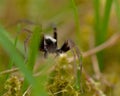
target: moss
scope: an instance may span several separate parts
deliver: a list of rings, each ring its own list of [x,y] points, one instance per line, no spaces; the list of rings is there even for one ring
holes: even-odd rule
[[[47,84],[47,88],[49,95],[50,96],[78,96],[76,95],[81,93],[74,88],[75,83],[74,68],[72,64],[69,63],[66,56],[62,56],[64,57],[60,57],[57,61],[55,65],[55,67],[53,71],[51,73],[49,77],[48,83]]]
[[[72,80],[70,75],[67,74],[70,74],[66,71],[69,70],[67,66],[68,66],[68,62],[66,58],[67,57],[63,57],[59,59],[57,63],[56,61],[57,64],[56,64],[54,69],[51,73],[49,78],[51,79],[48,80],[47,89],[49,92],[50,96],[55,96],[53,95],[58,96],[65,96],[63,95],[68,96],[67,93],[68,93],[68,89],[72,89],[69,87],[72,85],[69,85]]]
[[[6,93],[2,96],[20,96],[21,84],[21,82],[17,76],[12,76],[6,81],[5,85]]]
[[[94,96],[92,95],[97,96],[107,96],[103,93],[105,92],[106,85],[101,83],[101,81],[97,80],[97,81],[95,80],[91,77],[87,75],[82,73],[82,76],[80,81],[77,81],[83,86],[79,89],[76,89],[76,75],[74,69],[75,69],[74,62],[69,63],[67,58],[69,57],[63,56],[56,60],[56,63],[54,68],[50,74],[48,80],[47,85],[46,85],[49,96]]]

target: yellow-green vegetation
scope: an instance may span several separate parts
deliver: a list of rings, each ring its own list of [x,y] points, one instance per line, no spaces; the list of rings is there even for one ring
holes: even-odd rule
[[[110,92],[110,90],[106,90],[106,88],[110,89],[112,87],[105,85],[107,84],[102,85],[102,83],[105,83],[100,81],[99,81],[92,78],[85,73],[82,74],[81,79],[81,87],[80,89],[76,89],[75,85],[76,81],[76,74],[75,70],[76,70],[75,66],[73,62],[69,63],[68,59],[67,58],[69,57],[65,56],[64,57],[60,57],[55,64],[54,68],[51,72],[48,78],[48,81],[46,85],[46,88],[48,92],[49,96],[94,96],[92,95],[99,96],[108,96],[104,94],[106,93],[109,94]]]
[[[120,57],[120,32],[119,34],[120,28],[120,0],[0,0],[0,96],[119,96],[120,94]],[[72,49],[63,56],[57,56],[54,54],[48,54],[48,58],[43,58],[43,53],[39,51],[39,44],[41,39],[41,35],[46,34],[53,34],[51,25],[55,24],[57,28],[58,38],[58,47],[59,49],[66,39],[73,41],[71,45]],[[25,33],[25,30],[30,31]],[[24,43],[25,39],[27,43]]]
[[[62,57],[58,60],[56,61],[58,62],[56,62],[54,70],[53,69],[48,78],[48,82],[46,86],[48,91],[50,95],[51,96],[75,96],[73,95],[77,96],[74,94],[79,94],[79,91],[75,90],[75,76],[73,64],[69,64],[67,60],[67,57]]]
[[[5,86],[6,91],[5,94],[2,96],[20,96],[20,94],[22,83],[20,79],[16,76],[12,76],[6,81]]]

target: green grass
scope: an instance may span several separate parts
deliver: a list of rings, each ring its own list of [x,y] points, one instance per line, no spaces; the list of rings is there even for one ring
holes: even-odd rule
[[[17,44],[19,35],[18,35],[21,29],[19,23],[17,27],[16,37],[14,41],[14,45],[16,48]],[[12,68],[14,63],[12,59],[11,57],[8,65],[8,69],[11,69]],[[6,77],[8,78],[10,76],[7,75]]]
[[[11,41],[6,37],[5,33],[7,32],[0,26],[0,42],[1,44],[7,52],[13,59],[13,60],[20,69],[28,78],[26,78],[30,81],[28,82],[33,82],[33,78],[31,76],[31,72],[29,72],[24,63],[24,59],[23,58],[17,51],[15,47],[12,43],[13,42],[9,42]]]
[[[34,92],[33,91],[34,95],[35,96],[39,96],[40,93],[42,93],[39,89],[38,85],[35,78],[32,76],[32,70],[29,70],[29,69],[24,62],[24,58],[20,55],[22,54],[19,54],[16,48],[12,42],[8,39],[6,35],[5,36],[6,31],[0,26],[0,43],[12,59],[13,61],[16,65],[17,67],[18,65],[19,70],[23,73],[26,79],[29,83],[29,84],[33,86]],[[39,39],[36,39],[36,43],[34,44],[39,44],[37,43],[38,41],[37,40]],[[39,38],[38,34],[37,33],[36,38],[38,37]],[[33,50],[32,48],[35,48],[32,46],[30,47],[33,47],[30,49]],[[38,29],[35,29],[36,33]],[[34,51],[35,52],[37,49],[34,49]],[[34,61],[34,58],[33,59]]]
[[[34,28],[31,40],[30,45],[30,47],[28,55],[29,56],[28,59],[28,63],[27,63],[31,71],[33,71],[34,65],[36,60],[36,56],[38,52],[39,45],[40,41],[40,36],[42,35],[40,35],[42,31],[42,27],[40,26],[38,26]]]
[[[98,32],[100,31],[100,0],[94,0],[93,5],[94,3],[94,9],[95,13],[94,11],[95,17],[94,15],[95,21],[95,31]]]
[[[7,32],[0,26],[0,42],[3,47],[8,54],[10,55],[11,59],[13,59],[13,60],[20,69],[24,74],[27,78],[27,81],[28,79],[29,83],[33,83],[34,81],[32,75],[31,77],[31,72],[27,69],[24,63],[24,59],[23,58],[17,51],[15,47],[12,43],[13,42],[9,42],[11,41],[6,37],[5,33]]]
[[[119,0],[114,0],[115,8],[116,14],[118,19],[119,27],[120,25],[120,11]]]
[[[114,0],[106,0],[105,9],[104,8],[103,18],[100,17],[100,1],[98,0],[94,0],[94,4],[95,16],[95,27],[96,41],[96,45],[99,45],[103,43],[104,41],[105,43],[106,38],[108,31],[107,33],[108,29],[107,31],[108,28],[110,15],[112,5],[112,1]],[[104,62],[103,58],[104,60],[104,56],[103,52],[100,52],[96,55],[98,56],[99,66],[101,70],[101,72],[104,68]]]
[[[107,31],[110,19],[108,18],[110,18],[110,14],[112,6],[112,4],[113,0],[106,0],[106,3],[104,11],[103,19],[101,25],[101,33],[100,31],[101,35],[100,34],[101,39],[99,40],[100,44],[102,42],[103,43],[106,39],[107,34],[108,32]]]
[[[80,33],[81,35],[80,28],[80,23],[79,12],[77,4],[76,6],[76,1],[74,0],[70,0],[71,11],[73,15],[74,22],[75,28],[74,32],[76,37],[74,41],[78,42],[77,43],[77,44],[81,44],[81,40],[78,38],[82,38],[81,37]],[[79,7],[80,7],[80,6],[79,5]]]
[[[70,0],[70,2],[72,9],[74,17],[75,25],[77,26],[75,26],[77,33],[75,34],[79,34],[80,30],[80,25],[79,20],[78,9],[76,5],[75,0]]]

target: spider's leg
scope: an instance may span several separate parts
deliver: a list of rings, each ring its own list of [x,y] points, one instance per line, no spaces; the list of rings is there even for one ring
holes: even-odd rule
[[[37,23],[31,21],[26,19],[21,19],[19,20],[18,20],[9,25],[6,26],[6,28],[9,28],[19,24],[22,25],[20,24],[24,24],[27,25],[25,24],[29,25],[27,24],[32,25],[37,25]]]
[[[47,58],[48,54],[48,52],[46,51],[44,51],[44,57]]]
[[[44,56],[46,59],[48,55],[48,51],[45,45],[44,46]]]
[[[39,50],[44,52],[44,57],[47,58],[48,52],[47,47],[46,49],[45,39],[44,35],[42,35],[40,45],[39,46]]]
[[[20,24],[18,23],[23,24],[35,25],[35,23],[29,20],[25,19],[22,19],[17,21],[16,20],[15,24]]]
[[[70,50],[71,48],[69,44],[69,40],[66,40],[63,44],[61,48],[59,50],[58,48],[58,53],[64,53]]]
[[[45,50],[44,45],[45,45],[44,42],[44,35],[42,35],[41,40],[39,45],[39,49],[40,51],[44,51]]]
[[[57,29],[54,25],[53,28],[53,38],[56,39],[56,48],[57,46]]]
[[[27,51],[27,45],[29,41],[32,34],[33,33],[29,30],[24,28],[22,31],[23,32],[27,32],[28,34],[28,35],[25,40],[24,43],[25,54]]]
[[[57,39],[57,28],[55,27],[53,27],[53,33],[54,31],[53,35],[54,39],[58,40]]]

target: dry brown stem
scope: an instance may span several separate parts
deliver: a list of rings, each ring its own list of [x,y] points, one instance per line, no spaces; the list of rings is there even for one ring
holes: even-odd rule
[[[82,53],[83,58],[85,58],[89,56],[93,55],[105,49],[106,48],[107,48],[114,45],[118,42],[118,39],[120,39],[120,33],[115,33],[112,37],[102,44],[94,48]],[[72,57],[67,59],[70,61],[68,62],[71,62],[75,59]]]
[[[10,69],[0,72],[0,75],[2,75],[15,72],[18,71],[18,68],[14,68]]]
[[[93,54],[91,57],[91,58],[93,69],[95,73],[95,77],[96,79],[100,79],[101,75],[100,77],[101,73],[99,67],[99,66],[96,54]],[[89,44],[90,48],[91,49],[95,47],[95,38],[93,32],[91,32],[90,38],[89,42],[90,40]]]

